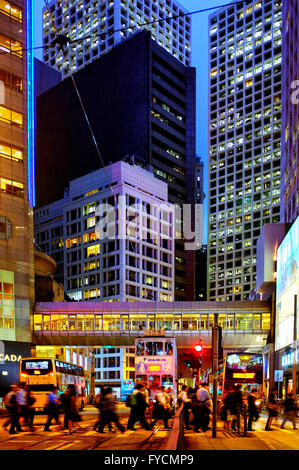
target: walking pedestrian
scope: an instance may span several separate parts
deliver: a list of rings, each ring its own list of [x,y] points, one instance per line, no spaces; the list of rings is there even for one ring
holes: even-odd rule
[[[115,411],[115,398],[112,392],[112,387],[107,387],[101,401],[102,402],[101,413],[101,418],[97,432],[104,433],[104,429],[106,424],[111,425],[112,422],[115,423],[119,430],[123,433],[125,429],[119,421],[118,417]]]
[[[26,425],[28,424],[28,412],[27,397],[27,393],[25,389],[25,384],[23,381],[20,385],[16,394],[16,400],[18,409],[19,419],[22,417],[23,419],[23,424]]]
[[[232,430],[236,431],[237,417],[239,413],[243,407],[243,401],[241,389],[241,385],[237,384],[224,398],[223,403],[224,403],[227,415],[227,420],[225,425],[225,429]]]
[[[248,430],[251,431],[255,431],[252,427],[252,423],[257,421],[259,416],[258,410],[256,405],[257,395],[257,390],[255,387],[248,395],[248,413],[249,417],[248,422]]]
[[[7,427],[10,424],[9,434],[18,434],[18,432],[22,431],[20,425],[19,420],[18,407],[16,399],[16,395],[18,390],[18,388],[16,384],[12,384],[8,393],[5,397],[5,405],[9,414],[9,418],[7,422],[5,423]]]
[[[287,398],[284,402],[284,412],[283,421],[281,425],[282,430],[283,429],[286,422],[287,421],[291,421],[293,425],[293,429],[297,429],[296,424],[296,415],[298,408],[296,402],[296,401],[293,397],[292,393],[289,393]]]
[[[51,432],[50,427],[53,418],[58,426],[59,424],[59,407],[60,401],[57,394],[57,387],[53,386],[51,391],[48,395],[48,402],[46,406],[46,410],[48,417],[44,429],[44,431],[49,432]]]
[[[278,411],[279,409],[277,401],[277,393],[276,389],[272,389],[269,394],[267,406],[268,410],[268,419],[266,425],[265,430],[270,431],[272,431],[271,425],[274,417],[275,419],[278,415]]]
[[[196,400],[194,406],[193,414],[195,414],[194,419],[194,432],[199,432],[199,428],[204,432],[209,429],[209,420],[211,401],[211,396],[208,389],[208,384],[203,383],[197,391],[196,394]]]
[[[135,388],[130,396],[130,406],[131,410],[127,426],[127,429],[135,431],[134,424],[139,421],[143,427],[147,430],[151,430],[152,428],[146,420],[145,416],[145,412],[148,406],[148,404],[144,397],[144,393],[145,387],[141,384],[136,384]]]
[[[169,417],[168,410],[167,401],[168,403],[167,397],[165,391],[165,387],[161,385],[160,391],[155,395],[156,403],[156,410],[155,414],[156,418],[154,422],[154,424],[157,420],[162,419],[164,424],[164,428],[169,430],[168,421]]]
[[[68,386],[65,403],[68,426],[68,433],[65,434],[68,435],[72,435],[73,433],[73,424],[76,423],[76,427],[80,429],[82,427],[77,423],[81,421],[81,417],[78,411],[77,400],[76,391],[75,386],[72,384]]]
[[[104,418],[104,416],[106,405],[105,395],[107,392],[108,387],[101,387],[101,392],[97,395],[94,403],[97,408],[98,408],[99,412],[98,418],[94,426],[94,431],[99,432],[99,426],[101,422]],[[113,428],[110,420],[109,422],[105,423],[108,425],[109,431],[109,432],[113,432]],[[104,425],[103,432],[105,428],[105,426]]]
[[[27,406],[27,412],[28,424],[31,430],[34,430],[34,426],[33,425],[35,413],[34,406],[34,402],[35,404],[36,400],[31,391],[29,385],[25,385],[26,398]]]
[[[191,400],[188,395],[189,388],[185,385],[183,385],[182,389],[178,396],[178,402],[179,404],[183,403],[183,413],[185,429],[187,430],[191,429],[189,425],[189,419],[191,404]]]

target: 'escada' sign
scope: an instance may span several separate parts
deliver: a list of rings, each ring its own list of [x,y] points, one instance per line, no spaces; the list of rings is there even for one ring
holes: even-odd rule
[[[5,355],[0,353],[0,363],[7,362],[18,362],[20,361],[22,357],[21,355],[9,354],[5,354]]]

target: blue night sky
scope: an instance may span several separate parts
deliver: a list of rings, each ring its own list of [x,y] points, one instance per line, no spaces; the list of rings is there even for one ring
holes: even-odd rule
[[[204,190],[207,195],[207,157],[208,135],[208,17],[212,11],[196,14],[191,16],[192,20],[192,66],[196,67],[197,73],[197,153],[204,162]],[[230,2],[223,0],[194,0],[181,0],[181,4],[189,11],[196,11],[202,9],[220,6]],[[34,37],[35,43],[35,47],[42,45],[42,9],[45,4],[44,0],[35,0],[35,33]],[[204,234],[203,241],[207,244],[207,198],[204,205]],[[37,58],[42,59],[41,49],[38,49],[35,54]]]

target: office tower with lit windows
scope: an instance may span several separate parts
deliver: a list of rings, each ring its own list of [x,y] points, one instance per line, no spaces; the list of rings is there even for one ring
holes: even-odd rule
[[[34,300],[33,210],[34,198],[34,150],[33,113],[34,109],[33,94],[33,63],[32,50],[25,50],[32,47],[32,16],[33,2],[17,0],[13,2],[0,0],[0,7],[0,172],[0,351],[2,359],[0,365],[0,396],[12,382],[18,379],[18,368],[11,358],[30,353],[31,339],[31,325],[30,321]]]
[[[64,77],[77,70],[109,51],[115,45],[137,31],[145,27],[151,31],[152,38],[160,45],[185,65],[190,66],[191,62],[191,19],[186,15],[187,11],[179,2],[171,0],[105,0],[101,2],[94,0],[55,0],[49,3],[50,14],[46,7],[43,11],[43,45],[48,47],[56,36],[52,26],[54,22],[58,34],[66,36],[73,42],[69,45],[67,60],[65,61],[62,53],[57,47],[43,50],[43,61],[61,71]],[[149,23],[148,26],[141,26],[145,23]]]
[[[103,160],[105,165],[134,155],[134,161],[150,171],[159,179],[168,184],[168,200],[176,205],[194,204],[194,195],[195,137],[195,68],[185,66],[169,54],[152,39],[149,31],[142,31],[116,46],[109,52],[77,72],[74,76]],[[95,146],[70,76],[37,98],[37,159],[36,164],[37,206],[40,207],[63,198],[65,188],[70,181],[103,167]],[[176,239],[176,277],[175,300],[194,300],[194,251],[184,251],[184,240]]]
[[[282,174],[281,183],[281,221],[290,223],[294,221],[299,213],[299,26],[299,5],[298,0],[289,0],[283,3],[283,18],[282,81],[282,149],[281,170]]]
[[[64,288],[69,297],[77,301],[99,300],[104,301],[174,301],[174,238],[173,229],[174,213],[172,205],[168,201],[167,184],[155,178],[153,174],[137,166],[122,162],[118,162],[70,182],[64,198],[46,206],[35,209],[35,239],[40,248],[57,261],[60,279],[64,279]],[[121,220],[121,214],[125,214],[126,218]],[[109,212],[109,207],[115,209]]]
[[[209,102],[209,179],[208,238],[208,299],[213,300],[245,300],[254,286],[256,275],[256,244],[262,225],[280,221],[280,168],[281,146],[281,21],[281,0],[264,0],[262,1],[249,1],[236,5],[230,5],[210,15],[209,22],[209,61],[210,65]]]

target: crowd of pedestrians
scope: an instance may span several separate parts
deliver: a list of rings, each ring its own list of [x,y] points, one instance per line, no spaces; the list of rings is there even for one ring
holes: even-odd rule
[[[24,427],[33,431],[35,430],[34,423],[35,410],[34,405],[36,400],[33,395],[27,384],[22,383],[19,385],[15,384],[11,385],[10,390],[5,396],[3,400],[8,413],[8,417],[2,427],[11,434],[17,434],[24,431]],[[68,431],[67,435],[72,435],[74,422],[79,427],[78,423],[81,419],[77,406],[76,390],[74,385],[69,385],[66,392],[58,395],[57,391],[57,387],[53,386],[47,397],[47,402],[45,408],[47,418],[44,427],[44,432],[51,432],[50,426],[51,426],[53,419],[57,425],[60,425],[59,415],[62,411],[65,416],[62,428]]]
[[[163,424],[165,429],[169,429],[169,421],[174,414],[175,408],[174,399],[171,388],[167,389],[163,386],[151,399],[146,384],[138,383],[132,393],[127,397],[126,406],[131,409],[126,428],[119,420],[116,410],[116,401],[111,387],[104,387],[92,402],[100,412],[94,426],[94,431],[104,434],[106,426],[112,432],[114,424],[123,434],[126,429],[136,431],[135,424],[139,422],[145,430],[152,430],[154,425],[159,421]],[[204,432],[210,429],[210,421],[213,403],[207,383],[203,383],[195,388],[190,388],[184,385],[177,397],[178,406],[183,405],[183,415],[185,430],[193,429],[194,433]],[[13,384],[3,400],[9,415],[2,427],[11,434],[17,434],[24,431],[24,427],[34,431],[35,399],[28,385],[23,383],[19,385]],[[45,409],[47,417],[44,427],[44,432],[51,432],[50,428],[53,421],[67,431],[66,435],[72,435],[74,426],[80,428],[81,417],[78,411],[75,385],[69,385],[65,392],[58,394],[57,387],[53,387],[47,398],[47,403]],[[246,401],[248,420],[248,431],[254,431],[253,425],[259,418],[260,409],[258,405],[259,399],[256,388],[249,390],[245,401],[240,385],[235,385],[233,389],[228,392],[218,406],[218,418],[223,421],[223,428],[228,431],[235,431],[240,413],[244,412],[244,406]],[[284,411],[280,428],[284,428],[285,422],[290,421],[296,430],[297,403],[290,392],[283,404]],[[268,418],[264,429],[270,432],[272,423],[278,417],[280,409],[277,397],[277,391],[274,389],[270,391],[267,403]],[[64,412],[64,421],[60,423],[59,414]]]

